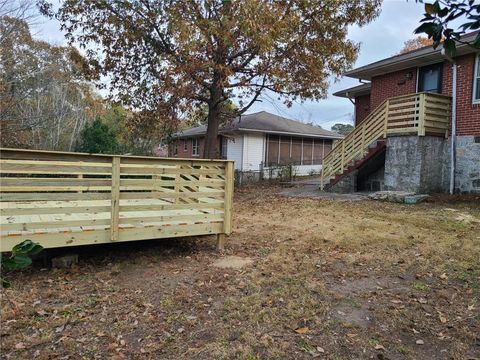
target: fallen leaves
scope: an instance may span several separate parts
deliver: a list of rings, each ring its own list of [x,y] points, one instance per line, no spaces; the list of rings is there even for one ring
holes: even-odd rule
[[[300,328],[296,328],[294,331],[299,334],[305,334],[309,332],[309,328],[307,327],[298,327]]]

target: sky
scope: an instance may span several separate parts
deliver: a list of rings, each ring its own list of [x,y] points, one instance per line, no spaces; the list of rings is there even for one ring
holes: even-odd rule
[[[405,41],[415,37],[413,32],[422,17],[424,5],[413,0],[384,0],[381,9],[381,14],[371,23],[363,27],[350,27],[348,38],[360,44],[360,52],[354,67],[362,66],[381,59],[398,53],[403,46]],[[317,102],[309,101],[302,103],[296,102],[289,108],[275,98],[268,95],[262,96],[261,101],[253,105],[248,112],[267,111],[285,117],[305,122],[312,122],[326,129],[337,123],[353,123],[353,106],[348,99],[331,96],[336,91],[360,84],[358,80],[345,77],[337,81],[331,80],[327,98]],[[44,19],[38,23],[34,32],[37,37],[57,45],[61,45],[66,43],[57,21]]]

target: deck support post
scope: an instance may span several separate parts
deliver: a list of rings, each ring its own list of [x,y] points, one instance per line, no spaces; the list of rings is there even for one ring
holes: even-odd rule
[[[220,234],[217,234],[217,247],[218,251],[223,251],[225,246],[225,240],[226,234],[222,233],[218,233]]]
[[[225,236],[230,234],[232,230],[232,219],[233,205],[234,183],[234,161],[230,161],[225,164],[225,188],[224,190],[225,194],[224,203],[224,215],[223,232],[218,234],[217,235],[217,244],[218,250],[223,250],[225,242]]]

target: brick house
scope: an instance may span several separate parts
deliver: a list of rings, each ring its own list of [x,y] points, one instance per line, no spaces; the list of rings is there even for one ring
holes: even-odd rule
[[[323,157],[333,148],[333,141],[344,138],[339,134],[263,111],[256,113],[244,115],[237,118],[230,124],[220,129],[220,134],[218,139],[221,158],[235,160],[235,169],[240,172],[256,172],[263,171],[268,174],[269,169],[284,165],[295,165],[296,175],[305,175],[314,172],[320,173]],[[203,125],[198,127],[185,130],[174,135],[174,139],[169,149],[169,156],[183,158],[193,158],[202,156],[204,148],[204,140],[207,126]]]
[[[401,190],[417,192],[441,192],[480,193],[480,50],[460,43],[455,58],[450,58],[439,48],[435,50],[430,46],[387,58],[349,71],[345,75],[359,80],[362,84],[333,94],[349,99],[355,106],[355,130],[345,138],[325,160],[323,179],[325,187],[338,191],[377,190]],[[478,32],[464,35],[464,41],[473,40]]]

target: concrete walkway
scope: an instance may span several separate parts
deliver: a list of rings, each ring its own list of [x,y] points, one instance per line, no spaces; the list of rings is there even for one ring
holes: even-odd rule
[[[330,200],[341,201],[357,201],[368,200],[368,193],[363,192],[361,193],[352,193],[344,194],[325,192],[319,190],[319,183],[313,185],[307,182],[285,190],[281,192],[281,195],[289,197],[309,198],[316,199]]]

